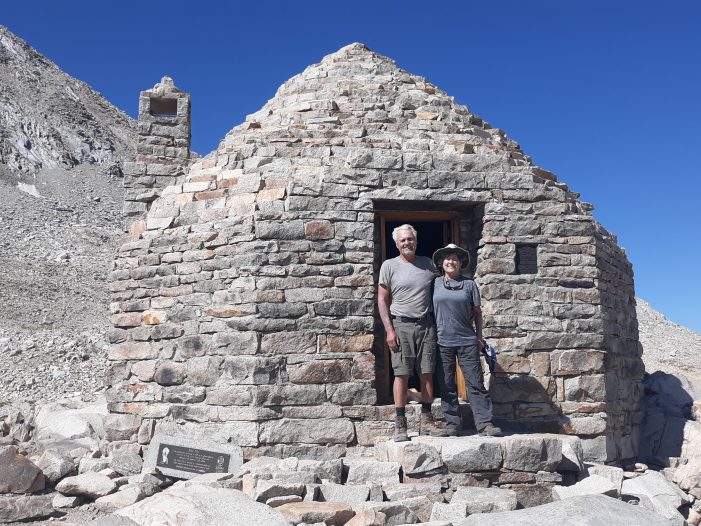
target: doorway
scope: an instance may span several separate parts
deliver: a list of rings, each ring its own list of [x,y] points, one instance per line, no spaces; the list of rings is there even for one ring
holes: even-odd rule
[[[392,238],[392,232],[395,228],[404,224],[411,224],[417,232],[417,255],[431,258],[434,252],[450,243],[460,244],[460,227],[461,215],[457,212],[417,211],[377,211],[376,216],[376,225],[380,235],[376,237],[376,246],[381,249],[376,251],[376,273],[381,265],[386,259],[397,257],[399,253]],[[392,387],[394,376],[391,365],[390,352],[386,344],[384,328],[378,316],[375,331],[377,367],[377,380],[378,402],[383,403],[391,403],[393,399],[392,394]],[[464,399],[466,392],[464,381],[459,367],[457,371],[458,391],[459,396]],[[420,385],[418,376],[414,373],[409,383],[409,387],[418,390]]]

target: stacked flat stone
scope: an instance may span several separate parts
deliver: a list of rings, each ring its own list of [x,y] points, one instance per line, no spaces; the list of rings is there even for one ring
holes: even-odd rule
[[[501,351],[491,391],[498,419],[530,430],[553,430],[581,436],[588,458],[601,461],[633,457],[642,372],[631,266],[615,238],[592,219],[591,208],[549,172],[536,166],[502,130],[494,129],[423,78],[408,73],[360,44],[351,44],[286,82],[263,108],[227,134],[217,150],[191,166],[185,178],[161,190],[140,227],[122,245],[114,262],[109,394],[111,412],[131,415],[141,423],[140,440],[147,442],[153,430],[197,436],[245,446],[247,456],[265,453],[322,455],[333,447],[332,456],[355,444],[368,445],[391,430],[392,408],[377,407],[376,382],[385,376],[380,357],[383,338],[375,307],[381,233],[375,211],[401,208],[403,203],[421,203],[460,213],[460,242],[476,256],[475,278],[483,293],[486,337]],[[537,244],[538,273],[515,274],[516,245]]]
[[[125,164],[124,176],[125,196],[124,213],[132,222],[144,217],[151,202],[159,196],[162,189],[176,183],[185,173],[190,163],[191,121],[190,96],[177,88],[170,77],[166,76],[152,88],[141,92],[139,99],[139,111],[138,134],[135,162]]]

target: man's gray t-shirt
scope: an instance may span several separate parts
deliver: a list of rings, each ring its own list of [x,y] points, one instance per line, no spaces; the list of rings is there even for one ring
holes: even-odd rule
[[[429,257],[417,256],[411,263],[398,256],[384,261],[380,269],[379,284],[389,290],[391,296],[390,315],[414,318],[421,318],[431,311],[431,284],[436,274],[435,267]]]
[[[479,290],[473,280],[461,276],[450,280],[450,285],[454,290],[445,289],[443,277],[437,277],[434,282],[433,305],[437,328],[438,344],[451,347],[469,345],[477,343],[473,320],[473,307],[481,306]],[[462,282],[464,287],[455,291],[455,287],[459,287]]]

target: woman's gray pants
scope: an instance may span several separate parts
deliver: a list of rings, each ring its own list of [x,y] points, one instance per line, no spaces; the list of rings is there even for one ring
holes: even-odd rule
[[[439,345],[436,368],[441,391],[442,409],[447,425],[462,429],[456,383],[456,356],[459,362],[467,387],[467,394],[477,430],[481,431],[492,419],[492,403],[489,393],[484,386],[483,375],[478,344],[455,347],[450,347]]]

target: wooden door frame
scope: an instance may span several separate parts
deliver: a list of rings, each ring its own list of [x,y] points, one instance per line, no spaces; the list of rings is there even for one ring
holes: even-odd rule
[[[387,254],[386,253],[387,239],[385,234],[387,221],[403,221],[410,224],[413,221],[427,221],[444,222],[444,240],[448,237],[447,227],[450,222],[452,235],[448,242],[453,243],[459,246],[460,240],[460,212],[417,211],[379,211],[374,211],[379,218],[380,228],[381,260],[385,262]],[[467,401],[465,381],[458,363],[456,363],[456,378],[458,397]],[[385,342],[383,345],[383,370],[388,374],[391,369],[389,353]],[[392,398],[392,386],[387,381],[387,388],[388,392],[384,394],[390,399]]]

